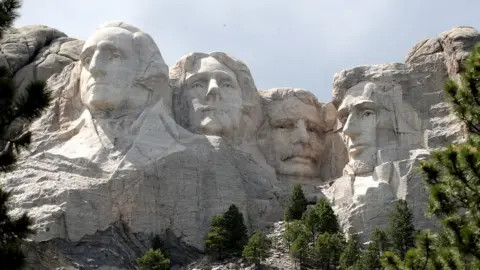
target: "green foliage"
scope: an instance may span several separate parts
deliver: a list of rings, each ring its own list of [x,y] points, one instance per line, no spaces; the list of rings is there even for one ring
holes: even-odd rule
[[[269,256],[270,252],[271,242],[262,232],[258,231],[252,236],[249,239],[243,250],[242,256],[249,261],[258,264],[262,261]]]
[[[316,235],[325,233],[329,233],[333,234],[341,231],[338,222],[337,217],[334,212],[330,204],[327,199],[321,198],[314,207],[306,211],[303,217],[304,223],[308,229],[312,232],[313,239],[315,240]]]
[[[0,38],[3,38],[3,34],[7,29],[11,27],[15,19],[18,18],[18,10],[20,9],[21,5],[21,1],[17,0],[4,0],[0,1]]]
[[[319,235],[315,242],[313,249],[312,260],[313,264],[321,269],[335,269],[339,262],[342,251],[345,247],[345,240],[342,233],[330,233],[326,232]]]
[[[371,241],[376,244],[379,250],[380,254],[391,249],[391,245],[390,243],[392,236],[391,234],[387,233],[387,231],[383,229],[376,228],[372,233],[371,236]]]
[[[340,256],[340,269],[348,269],[353,266],[359,260],[361,253],[360,249],[360,245],[359,243],[356,235],[352,235],[350,239],[347,241],[345,249],[343,251]]]
[[[140,268],[140,270],[166,270],[170,269],[170,260],[162,253],[160,249],[155,249],[155,250],[151,248],[141,257],[136,259],[136,261]]]
[[[407,252],[404,261],[397,261],[396,267],[403,266],[398,269],[480,269],[480,136],[480,45],[477,45],[464,64],[464,68],[458,79],[448,79],[444,86],[447,99],[456,115],[464,124],[468,132],[468,139],[465,143],[448,146],[444,149],[432,152],[430,159],[421,162],[420,168],[429,191],[428,214],[436,216],[441,222],[444,230],[437,236],[427,231],[423,232],[418,236],[416,246]],[[390,257],[381,261],[390,267],[396,263],[394,257],[389,255]]]
[[[293,189],[291,197],[288,205],[285,211],[284,219],[288,222],[288,221],[297,220],[301,219],[303,214],[305,211],[307,207],[308,202],[306,199],[301,186],[300,184],[296,184]]]
[[[30,145],[32,133],[28,130],[30,123],[40,117],[41,113],[48,107],[51,101],[50,93],[47,91],[45,82],[41,81],[35,81],[30,83],[21,95],[17,95],[17,87],[14,82],[12,73],[4,65],[0,69],[0,173],[9,171],[13,169],[18,158],[20,151],[26,149]],[[34,232],[31,229],[32,220],[25,214],[17,218],[13,218],[7,215],[8,209],[7,205],[10,194],[4,191],[0,188],[0,264],[2,269],[21,269],[25,263],[25,257],[20,247],[23,240],[30,234]],[[21,6],[21,1],[15,0],[2,0],[0,3],[0,38],[2,38],[6,30],[11,27],[14,21],[18,16],[18,11]]]
[[[301,266],[309,266],[314,268],[327,269],[334,269],[339,263],[340,256],[346,244],[343,235],[340,231],[336,215],[327,200],[322,199],[312,208],[305,212],[302,219],[286,223],[286,227],[283,236],[290,250],[290,256]],[[297,191],[300,190],[298,185]]]
[[[308,234],[300,233],[293,241],[291,245],[290,246],[290,256],[297,262],[302,266],[303,265],[307,262],[309,256],[310,248],[309,250],[309,245],[310,235]]]
[[[354,264],[353,269],[356,270],[370,269],[373,270],[378,269],[382,269],[382,265],[380,263],[380,256],[379,252],[380,252],[378,247],[377,244],[372,242],[368,245],[367,249],[360,257],[358,261]]]
[[[247,229],[244,223],[243,215],[239,211],[239,210],[235,205],[231,205],[227,211],[222,215],[215,216],[212,221],[210,230],[207,235],[205,243],[206,247],[206,253],[216,259],[224,259],[229,257],[241,255],[244,246],[247,242],[248,238],[247,233]]]
[[[400,200],[395,203],[395,207],[390,216],[387,231],[392,249],[401,259],[403,259],[407,250],[415,246],[415,229],[413,223],[413,214],[411,210],[408,206],[406,200]],[[379,246],[380,250],[382,248]]]
[[[312,235],[310,230],[308,230],[308,229],[301,220],[295,220],[295,221],[287,223],[285,229],[285,230],[283,235],[286,242],[289,247],[290,248],[293,243],[296,239],[300,237],[308,239],[311,239]]]

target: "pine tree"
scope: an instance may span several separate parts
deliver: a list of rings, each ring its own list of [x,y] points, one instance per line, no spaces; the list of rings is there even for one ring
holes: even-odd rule
[[[140,268],[140,270],[166,270],[170,269],[170,259],[169,259],[164,255],[160,249],[155,249],[150,248],[142,257],[136,259],[136,261]]]
[[[322,198],[316,203],[315,207],[311,208],[305,212],[303,219],[306,226],[312,233],[313,238],[314,242],[317,234],[318,235],[325,233],[329,233],[333,234],[339,232],[340,232],[340,227],[336,216],[330,204],[327,199]]]
[[[304,224],[301,220],[296,220],[286,224],[285,230],[283,236],[289,248],[291,248],[291,246],[296,239],[300,237],[308,239],[312,239],[312,234],[311,232]]]
[[[227,211],[222,215],[215,216],[212,221],[210,230],[207,235],[207,238],[205,242],[206,248],[206,253],[216,259],[223,259],[241,255],[244,246],[248,240],[246,225],[245,227],[243,216],[235,205],[231,205]]]
[[[391,245],[390,243],[392,236],[384,229],[376,228],[372,233],[370,238],[372,242],[374,242],[377,246],[379,250],[380,254],[391,249]]]
[[[402,259],[403,259],[407,250],[415,246],[415,229],[413,223],[413,214],[411,210],[408,206],[406,200],[400,200],[395,203],[395,207],[390,216],[387,230],[389,241],[392,246],[393,251]],[[382,252],[382,248],[380,245],[379,247]]]
[[[465,71],[460,76],[459,80],[450,79],[446,81],[445,86],[446,95],[455,113],[468,129],[469,137],[467,142],[459,145],[451,145],[443,150],[433,152],[430,160],[421,163],[421,169],[430,192],[429,207],[429,212],[440,219],[445,228],[445,235],[450,247],[467,261],[474,263],[480,262],[480,154],[480,97],[480,45],[477,46],[465,62]]]
[[[465,143],[448,146],[444,149],[432,152],[430,159],[421,162],[420,169],[422,173],[430,195],[428,206],[428,214],[433,215],[438,218],[443,226],[443,230],[439,236],[433,237],[424,237],[423,244],[418,244],[410,253],[412,258],[407,257],[405,261],[396,262],[392,258],[387,262],[396,267],[408,264],[409,260],[414,262],[431,261],[433,265],[441,264],[443,269],[480,269],[480,146],[480,45],[477,45],[474,50],[465,61],[463,71],[458,78],[448,79],[445,84],[446,97],[457,117],[462,121],[468,132],[468,137]],[[432,251],[435,251],[435,256],[429,255]]]
[[[304,267],[307,262],[308,258],[310,254],[309,244],[310,236],[308,233],[301,233],[297,235],[297,236],[293,241],[290,246],[289,250],[291,258],[293,258],[295,262],[299,263],[301,269]]]
[[[7,67],[2,66],[0,69],[0,173],[5,173],[13,169],[22,150],[27,149],[30,144],[32,135],[29,130],[29,126],[31,122],[39,118],[42,112],[48,107],[51,100],[49,91],[47,91],[45,82],[41,81],[33,81],[23,90],[18,89],[14,82],[12,74]],[[13,218],[7,214],[9,210],[7,204],[11,193],[3,191],[0,187],[0,260],[2,269],[20,269],[25,263],[25,256],[20,248],[23,239],[33,232],[30,228],[32,221],[26,214]],[[0,39],[4,36],[5,31],[9,29],[12,25],[14,20],[18,17],[18,11],[21,6],[21,2],[17,0],[2,0],[0,3]]]
[[[378,245],[374,242],[371,242],[368,246],[366,251],[361,255],[359,259],[354,265],[353,269],[358,270],[363,270],[367,269],[371,270],[382,269],[382,266],[380,262],[380,257]]]
[[[358,241],[358,237],[355,235],[351,235],[350,239],[347,241],[346,246],[345,248],[340,256],[340,269],[348,269],[354,265],[359,259],[361,254],[360,247],[360,245]]]
[[[229,253],[235,256],[240,256],[243,250],[243,247],[247,244],[248,238],[248,231],[244,223],[243,215],[236,206],[237,205],[232,204],[223,216],[223,226],[227,233],[228,241],[226,247]]]
[[[284,218],[288,223],[288,221],[297,220],[301,219],[303,214],[305,211],[307,207],[308,202],[306,199],[301,186],[300,184],[296,184],[293,189],[293,190],[289,203],[285,212]]]
[[[209,255],[215,259],[222,259],[226,258],[228,253],[226,248],[228,240],[228,234],[223,225],[224,224],[223,219],[223,215],[216,215],[212,220],[210,230],[207,234],[207,237],[205,241],[205,251],[207,255]]]
[[[335,269],[339,262],[342,251],[345,247],[345,241],[342,233],[330,233],[326,232],[319,235],[315,242],[313,249],[312,256],[311,260],[315,267],[319,267],[319,269],[323,269],[327,270],[331,269]]]
[[[245,245],[242,255],[244,258],[256,264],[260,264],[265,258],[269,256],[270,252],[271,243],[270,239],[261,232],[257,231],[254,235],[249,238],[247,245]]]

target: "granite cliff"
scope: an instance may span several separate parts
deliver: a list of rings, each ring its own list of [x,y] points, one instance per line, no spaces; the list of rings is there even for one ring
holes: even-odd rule
[[[135,269],[135,258],[148,248],[153,237],[159,235],[175,263],[184,263],[202,257],[204,237],[213,216],[226,210],[230,204],[236,204],[245,216],[249,230],[267,228],[282,218],[283,208],[293,184],[300,182],[312,202],[323,196],[330,199],[346,233],[358,233],[366,239],[373,228],[385,226],[390,207],[395,200],[406,199],[415,209],[415,222],[419,228],[435,228],[435,221],[424,218],[423,211],[427,196],[420,179],[412,170],[431,150],[465,138],[464,130],[449,111],[443,96],[443,83],[446,78],[456,76],[462,69],[462,61],[475,44],[480,42],[480,33],[471,27],[457,27],[420,42],[409,52],[404,63],[397,63],[355,67],[338,72],[333,79],[332,101],[320,102],[308,89],[278,88],[258,91],[246,63],[224,53],[192,53],[167,66],[154,40],[138,28],[121,22],[110,22],[100,27],[87,41],[76,40],[55,29],[44,26],[30,26],[11,30],[0,43],[0,64],[8,66],[15,73],[15,80],[21,87],[33,79],[45,79],[55,98],[49,110],[32,127],[35,137],[31,150],[25,153],[16,171],[1,176],[0,184],[12,194],[12,215],[27,211],[34,219],[36,232],[27,245],[31,269],[53,269],[60,267],[75,269]]]

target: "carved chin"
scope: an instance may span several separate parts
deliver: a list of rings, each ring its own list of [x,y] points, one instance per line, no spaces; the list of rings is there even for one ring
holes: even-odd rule
[[[376,165],[376,161],[373,157],[367,160],[351,160],[347,165],[353,172],[353,173],[357,175],[371,173],[374,169]]]
[[[309,159],[295,158],[284,161],[279,162],[278,171],[279,174],[288,175],[308,177],[314,177],[318,175],[317,167],[315,162]]]

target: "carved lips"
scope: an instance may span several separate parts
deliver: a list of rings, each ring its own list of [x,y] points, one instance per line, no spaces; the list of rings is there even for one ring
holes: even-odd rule
[[[351,155],[356,155],[358,154],[363,150],[368,147],[369,147],[369,145],[364,143],[356,143],[354,144],[349,144],[348,150]]]

